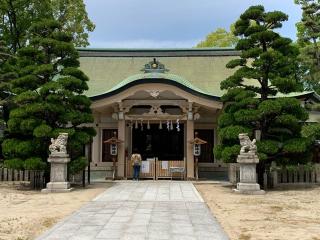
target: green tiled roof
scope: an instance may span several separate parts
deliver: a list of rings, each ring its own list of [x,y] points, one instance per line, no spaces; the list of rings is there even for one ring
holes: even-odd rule
[[[270,98],[285,97],[297,97],[305,95],[309,95],[314,93],[314,91],[306,91],[302,92],[292,92],[288,94],[285,94],[279,93],[275,96]]]
[[[200,49],[191,49],[78,49],[80,53],[80,69],[91,79],[88,83],[90,89],[86,92],[86,96],[93,97],[112,92],[123,87],[128,84],[139,80],[154,79],[154,78],[172,81],[192,90],[202,94],[218,97],[222,96],[224,92],[220,88],[220,82],[233,74],[234,70],[226,68],[226,65],[229,61],[238,57],[239,53],[233,49],[227,48],[216,49],[212,48]],[[165,73],[144,73],[142,70],[146,64],[153,60],[153,56],[162,63],[169,71]],[[307,94],[305,93],[292,93],[288,96],[294,97]]]
[[[174,56],[166,56],[156,57],[169,71],[159,77],[178,82],[186,86],[190,87],[198,92],[220,97],[224,93],[220,89],[220,82],[225,79],[233,73],[233,70],[228,69],[224,66],[231,60],[237,56],[214,55],[216,56],[179,56],[179,52]],[[119,86],[138,77],[144,78],[153,77],[152,75],[145,74],[141,71],[146,63],[152,61],[153,57],[119,56],[115,57],[103,56],[86,56],[80,52],[80,69],[91,79],[88,83],[90,89],[85,93],[90,97],[100,95],[109,92]],[[212,54],[217,54],[217,51],[211,49]],[[198,51],[190,49],[193,53]]]
[[[179,52],[183,51],[192,52],[212,52],[231,51],[236,52],[234,48],[230,47],[226,47],[198,48],[80,48],[82,47],[76,49],[80,50],[78,51],[85,52]]]

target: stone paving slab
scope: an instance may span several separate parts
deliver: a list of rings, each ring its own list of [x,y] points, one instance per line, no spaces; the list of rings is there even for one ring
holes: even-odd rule
[[[130,182],[118,183],[114,186],[110,188],[60,223],[59,223],[42,236],[37,239],[42,240],[56,240],[60,239],[77,240],[85,239],[88,240],[108,239],[113,240],[172,240],[179,239],[186,240],[190,239],[199,240],[226,240],[228,238],[212,214],[191,182],[173,182],[169,181],[163,182],[143,182]]]
[[[170,182],[166,181],[164,182],[160,181],[156,182],[144,181],[134,182],[119,183],[114,186],[107,191],[98,196],[94,201],[153,201],[183,201],[198,202],[203,200],[193,185],[189,182]]]

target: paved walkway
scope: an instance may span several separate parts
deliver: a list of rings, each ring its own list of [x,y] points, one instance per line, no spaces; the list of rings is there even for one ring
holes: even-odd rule
[[[227,240],[228,238],[219,225],[195,188],[192,183],[188,182],[160,181],[156,182],[143,181],[139,182],[123,182],[117,183],[62,222],[58,224],[38,239],[41,240],[83,240],[99,239],[142,240],[146,239],[163,240]]]

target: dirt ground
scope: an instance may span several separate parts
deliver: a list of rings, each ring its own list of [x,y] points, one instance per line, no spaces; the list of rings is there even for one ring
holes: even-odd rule
[[[231,187],[227,187],[217,184],[195,184],[197,188],[231,239],[240,240],[320,240],[320,187],[309,189],[274,191],[270,191],[265,195],[256,196],[240,195],[232,193]],[[42,194],[36,191],[25,191],[17,190],[10,184],[0,184],[0,240],[30,240],[38,236],[57,222],[81,207],[85,203],[92,199],[112,184],[95,184],[85,189],[79,188],[70,193]]]
[[[69,193],[59,193],[43,194],[37,191],[26,191],[16,190],[12,183],[8,184],[2,184],[0,186],[0,240],[30,240],[38,236],[57,222],[81,207],[85,203],[92,199],[107,188],[111,186],[111,183],[99,184],[94,184],[84,189],[80,187],[74,191]]]
[[[320,240],[320,187],[310,189],[292,190],[272,191],[268,192],[264,195],[242,195],[233,193],[231,187],[227,187],[217,184],[198,184],[196,187],[220,223],[231,239],[248,240],[315,240]]]

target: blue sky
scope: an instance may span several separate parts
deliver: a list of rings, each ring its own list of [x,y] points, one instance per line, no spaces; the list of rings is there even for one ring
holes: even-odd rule
[[[89,16],[96,25],[95,31],[89,37],[90,47],[121,48],[177,48],[192,47],[206,36],[210,32],[219,27],[227,28],[228,29],[231,23],[235,22],[242,12],[250,6],[259,4],[264,5],[267,11],[280,10],[289,15],[289,21],[286,22],[280,32],[285,36],[295,39],[296,35],[295,23],[301,19],[301,8],[293,3],[294,0],[156,0],[85,0]]]

